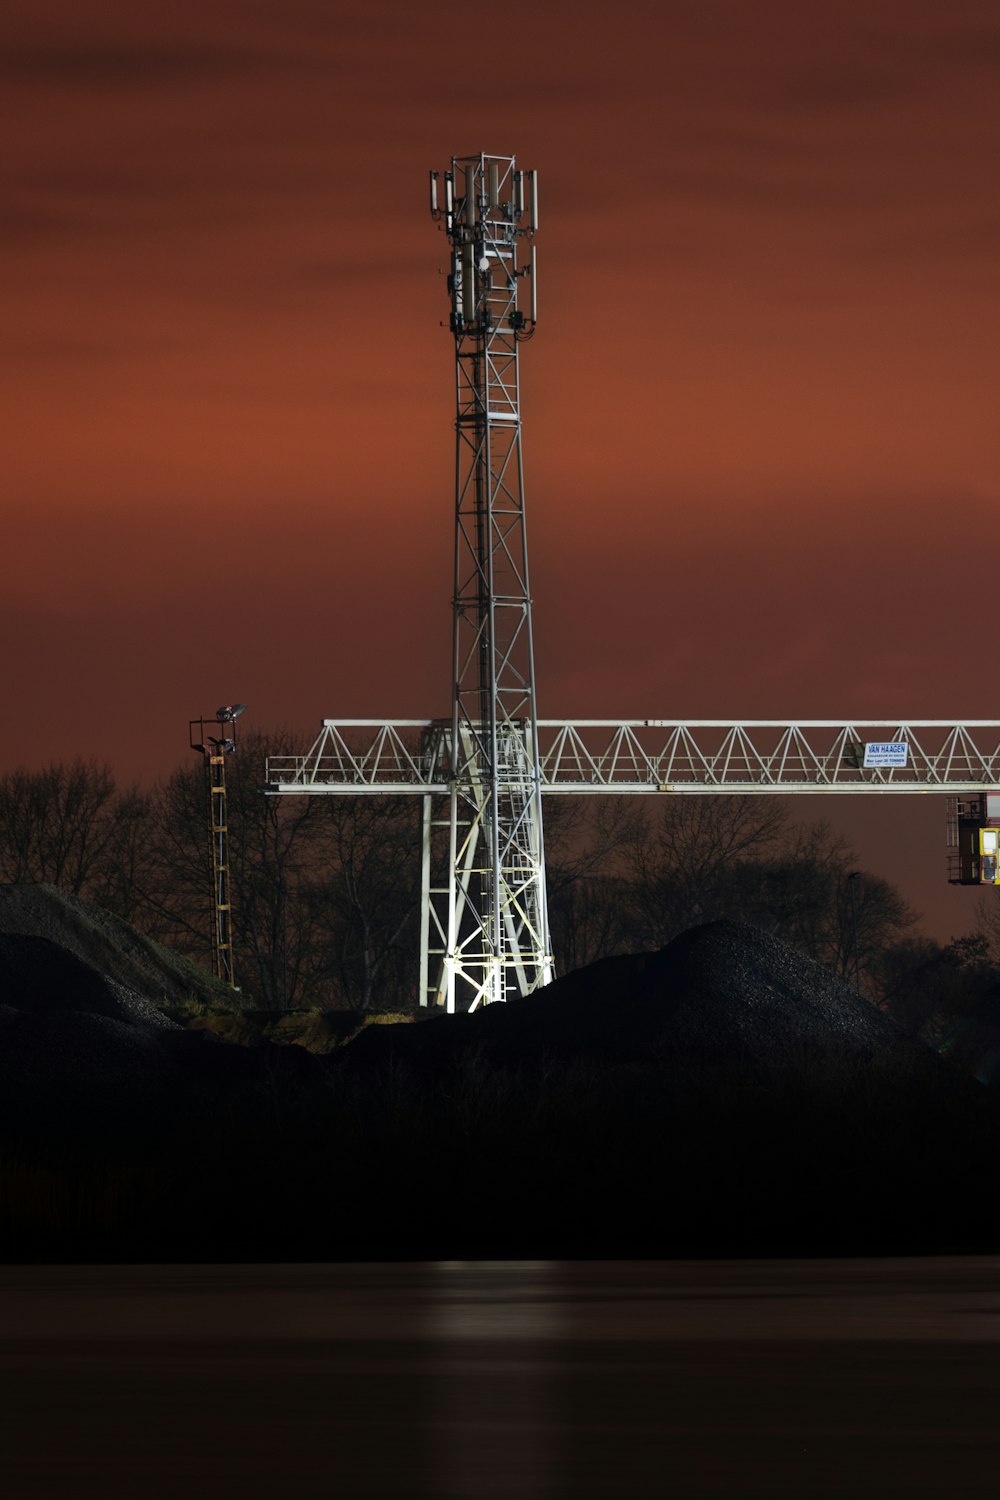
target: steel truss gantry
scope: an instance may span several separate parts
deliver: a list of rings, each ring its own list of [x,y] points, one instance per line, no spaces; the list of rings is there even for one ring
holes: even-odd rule
[[[692,721],[652,720],[535,720],[530,736],[525,725],[505,724],[506,742],[525,758],[535,753],[539,788],[544,795],[739,795],[935,793],[958,797],[1000,789],[1000,721],[908,720]],[[268,790],[275,795],[420,795],[423,799],[422,882],[420,945],[420,1002],[454,1005],[440,977],[446,970],[448,932],[441,919],[432,872],[435,830],[448,821],[438,808],[455,803],[451,767],[469,752],[453,753],[454,724],[443,720],[327,720],[307,755],[269,757]],[[469,840],[452,870],[459,911],[473,899],[478,868],[475,842]],[[865,766],[864,747],[876,742],[905,747],[905,765]]]
[[[482,155],[452,159],[450,171],[431,174],[430,211],[446,232],[450,248],[449,292],[456,367],[456,471],[452,714],[450,720],[327,720],[307,756],[269,757],[266,790],[273,795],[421,795],[423,800],[420,1003],[465,1010],[534,990],[552,978],[545,891],[541,794],[664,794],[919,793],[965,794],[1000,790],[1000,722],[906,721],[538,720],[536,705],[523,483],[518,358],[520,344],[534,332],[536,313],[535,233],[538,225],[536,176],[517,171],[514,158]],[[876,741],[892,754],[881,764],[866,764],[865,748]]]
[[[539,783],[543,794],[671,794],[726,795],[816,793],[930,793],[957,795],[1000,790],[1000,721],[908,720],[691,721],[657,720],[535,720]],[[268,762],[268,790],[276,794],[403,795],[448,796],[452,726],[441,720],[327,720],[307,756],[271,756]],[[906,746],[906,765],[864,766],[863,749],[874,741]]]

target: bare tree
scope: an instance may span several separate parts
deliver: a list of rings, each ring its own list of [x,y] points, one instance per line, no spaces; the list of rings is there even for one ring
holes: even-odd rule
[[[637,898],[644,946],[657,948],[691,925],[737,914],[746,904],[738,895],[740,878],[746,867],[776,851],[788,827],[785,806],[769,798],[694,796],[667,800],[658,816],[650,821],[636,853]]]
[[[754,922],[833,970],[873,998],[877,992],[879,960],[886,947],[899,941],[902,933],[915,921],[915,915],[888,881],[856,868],[857,855],[846,839],[834,833],[828,824],[821,822],[806,827],[790,827],[775,854],[735,866],[728,893],[729,913]]]
[[[983,887],[983,891],[977,903],[977,930],[985,939],[989,958],[1000,966],[1000,887]]]
[[[278,743],[291,754],[306,748],[286,734],[275,735],[253,730],[243,736],[237,756],[233,757],[228,778],[230,849],[234,909],[233,928],[245,981],[261,1005],[274,1010],[318,1003],[314,988],[315,951],[321,937],[311,910],[309,895],[322,861],[322,809],[319,799],[308,797],[280,798],[266,796],[263,790],[265,759]]]
[[[232,924],[237,982],[264,1008],[281,1009],[311,1003],[309,980],[317,936],[303,888],[311,885],[320,856],[320,809],[315,798],[268,798],[263,791],[265,758],[276,743],[292,753],[301,748],[288,733],[269,734],[251,729],[242,736],[238,752],[227,759],[228,842],[233,903]],[[202,757],[178,769],[154,794],[154,829],[149,842],[142,893],[143,923],[152,934],[179,947],[205,966],[211,962],[212,898],[209,791]]]
[[[419,805],[415,799],[296,796],[268,797],[263,791],[265,758],[275,747],[292,754],[307,748],[289,733],[247,729],[226,768],[235,971],[240,987],[265,1009],[345,1005],[361,1010],[413,1001],[418,969],[416,914],[419,902]],[[143,896],[144,926],[163,941],[170,941],[207,967],[211,954],[212,893],[208,789],[201,759],[179,769],[157,791]]]
[[[150,830],[138,876],[137,922],[153,937],[176,947],[207,968],[211,961],[210,895],[212,884],[206,785],[202,764],[189,761],[154,788],[151,800]]]
[[[553,947],[558,973],[565,973],[606,957],[635,951],[641,944],[638,934],[635,883],[619,876],[586,873],[559,888],[548,904]]]
[[[690,797],[669,799],[631,830],[628,839],[615,851],[616,865],[601,864],[570,879],[557,891],[555,927],[565,948],[580,963],[615,952],[662,946],[687,927],[722,918],[748,921],[771,932],[875,994],[878,957],[914,920],[913,914],[887,881],[855,870],[856,854],[847,841],[822,822],[805,827],[791,824],[787,803],[761,797]]]
[[[635,862],[644,834],[644,810],[629,799],[618,797],[585,798],[552,796],[546,799],[544,811],[547,900],[551,938],[557,973],[564,973],[611,954],[633,951],[637,945],[639,926],[636,909]]]
[[[35,773],[21,767],[0,778],[0,879],[7,883],[50,883],[76,895],[104,902],[119,910],[130,905],[121,879],[137,847],[138,827],[147,812],[147,801],[136,788],[119,792],[111,766],[77,758],[68,763],[55,763]]]
[[[320,929],[319,957],[321,973],[351,1007],[363,1013],[374,1008],[410,1008],[417,998],[421,810],[419,799],[372,796],[361,798],[328,798],[324,806],[322,874],[311,885],[311,901]]]
[[[105,855],[95,876],[88,881],[84,892],[88,898],[131,923],[135,922],[141,907],[141,881],[145,858],[145,847],[151,824],[151,797],[136,786],[118,793],[113,808],[113,828],[105,847]]]

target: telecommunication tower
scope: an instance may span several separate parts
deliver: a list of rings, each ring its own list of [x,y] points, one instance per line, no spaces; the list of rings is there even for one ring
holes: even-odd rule
[[[244,704],[222,706],[216,710],[214,723],[219,726],[231,726],[231,733],[206,735],[206,719],[200,718],[189,721],[189,744],[204,756],[208,795],[208,819],[212,872],[212,935],[213,973],[233,990],[237,990],[232,941],[232,907],[229,851],[226,770],[227,759],[237,748],[236,719],[247,709]],[[196,740],[196,727],[201,737]]]
[[[517,170],[514,157],[481,155],[453,158],[448,171],[430,174],[430,209],[450,243],[450,329],[454,339],[456,382],[456,448],[452,684],[452,717],[446,754],[449,760],[448,869],[446,884],[429,889],[427,951],[442,960],[439,999],[449,1010],[468,1009],[529,992],[550,981],[552,969],[547,922],[535,684],[521,438],[519,349],[535,332],[537,308],[534,238],[538,225],[537,175]]]
[[[525,520],[518,367],[520,345],[534,333],[537,309],[534,239],[538,226],[537,176],[517,169],[513,157],[482,155],[452,158],[450,169],[430,176],[430,210],[450,242],[450,329],[454,339],[457,396],[452,709],[451,720],[327,719],[307,755],[268,757],[267,792],[277,796],[420,796],[423,808],[419,1003],[464,1010],[530,993],[552,978],[545,886],[541,798],[545,795],[871,795],[938,792],[952,799],[953,880],[1000,885],[1000,723],[994,720],[726,720],[636,719],[541,720],[537,717]]]

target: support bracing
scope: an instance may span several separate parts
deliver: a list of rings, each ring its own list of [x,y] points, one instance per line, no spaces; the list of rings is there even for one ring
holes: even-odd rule
[[[266,790],[275,795],[420,795],[423,799],[419,1002],[461,1011],[532,992],[551,978],[542,832],[542,794],[737,795],[933,793],[1000,800],[1000,721],[822,721],[541,720],[537,717],[525,520],[518,361],[520,346],[534,331],[537,308],[534,238],[538,224],[536,175],[517,171],[514,158],[483,155],[452,159],[450,171],[430,174],[430,208],[450,242],[450,328],[454,338],[457,400],[452,711],[450,720],[328,720],[306,757],[269,757]]]
[[[1000,790],[1000,720],[909,720],[689,721],[652,719],[624,720],[536,720],[541,790],[546,795],[638,795],[939,794],[959,796]],[[450,730],[439,721],[393,721],[327,720],[307,756],[271,756],[268,762],[268,791],[274,794],[391,795],[421,794],[429,799],[447,795]]]
[[[442,949],[433,999],[450,1009],[468,1010],[533,990],[551,977],[544,880],[541,800],[520,415],[519,348],[535,329],[534,252],[525,253],[537,225],[536,178],[517,171],[514,158],[483,155],[452,159],[439,205],[437,173],[431,177],[431,212],[443,225],[450,244],[450,328],[454,338],[456,381],[456,452],[451,733],[448,742],[448,843],[446,880],[428,885],[429,925]]]

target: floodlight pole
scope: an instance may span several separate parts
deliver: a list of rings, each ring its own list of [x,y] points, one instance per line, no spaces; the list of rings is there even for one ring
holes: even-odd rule
[[[537,312],[534,237],[538,223],[536,174],[517,171],[514,157],[479,155],[452,159],[450,171],[430,174],[430,213],[444,228],[450,247],[449,291],[456,374],[456,489],[447,879],[432,885],[426,873],[422,923],[440,967],[433,992],[420,997],[462,1011],[530,992],[552,979],[545,887],[534,665],[523,485],[518,363],[520,345],[534,333]]]
[[[231,880],[230,874],[226,773],[227,758],[237,749],[236,719],[245,709],[245,705],[226,705],[216,711],[214,724],[231,726],[231,732],[214,736],[205,734],[206,721],[203,717],[189,721],[189,740],[191,747],[204,756],[208,794],[209,832],[212,869],[212,943],[213,973],[232,989],[237,990],[233,953]],[[196,726],[200,735],[196,740]]]

